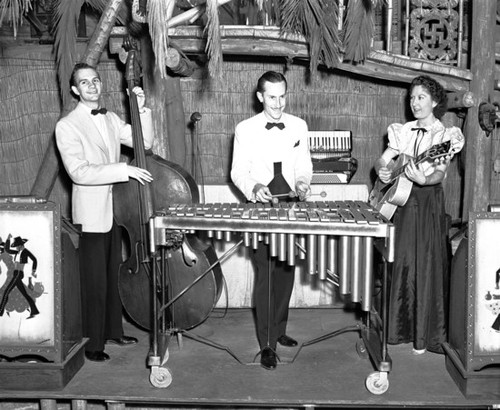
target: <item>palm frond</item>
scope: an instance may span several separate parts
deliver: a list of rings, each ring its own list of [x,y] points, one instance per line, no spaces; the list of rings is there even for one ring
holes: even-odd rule
[[[336,67],[340,61],[341,49],[341,43],[337,32],[338,20],[338,10],[336,1],[318,0],[282,0],[280,11],[281,29],[284,33],[300,34],[304,36],[309,45],[310,61],[310,68],[312,72],[316,71],[319,64],[322,63],[331,68]]]
[[[351,0],[348,4],[347,12],[343,36],[344,51],[344,61],[351,61],[356,63],[364,61],[370,52],[374,29],[373,12],[374,0]]]
[[[4,20],[6,20],[12,24],[14,37],[15,39],[17,36],[17,30],[18,24],[22,24],[23,19],[22,18],[23,14],[27,13],[32,7],[32,0],[0,0],[0,28]]]
[[[168,28],[166,22],[171,18],[175,4],[175,0],[148,0],[148,8],[147,17],[152,44],[155,57],[156,65],[162,78],[166,78],[166,63],[168,51]]]
[[[258,9],[262,11],[265,17],[264,24],[269,25],[274,25],[272,24],[280,25],[280,16],[279,12],[280,8],[280,0],[253,0],[256,5]]]
[[[54,41],[54,49],[56,57],[56,64],[60,88],[60,94],[64,108],[70,103],[71,99],[69,92],[69,82],[71,73],[76,60],[76,48],[77,28],[78,20],[84,0],[59,0],[54,10],[54,20],[55,24]]]
[[[222,78],[222,61],[223,63],[220,30],[219,20],[218,5],[218,0],[207,0],[206,5],[207,22],[205,28],[205,32],[207,35],[207,42],[205,50],[209,58],[209,64],[208,66],[210,75],[215,78]]]

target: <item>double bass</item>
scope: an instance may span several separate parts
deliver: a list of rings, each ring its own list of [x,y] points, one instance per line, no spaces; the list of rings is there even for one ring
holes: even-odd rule
[[[149,184],[143,185],[134,180],[124,183],[116,184],[114,188],[114,208],[116,221],[122,228],[126,257],[120,267],[119,276],[119,292],[125,310],[135,324],[148,330],[153,328],[153,314],[161,305],[165,291],[170,299],[189,288],[169,306],[167,313],[171,328],[178,330],[188,330],[202,323],[212,311],[221,294],[222,274],[215,252],[212,247],[204,243],[193,234],[185,235],[181,245],[165,253],[164,260],[150,260],[148,248],[149,240],[148,223],[159,204],[174,203],[190,204],[199,202],[199,194],[198,187],[192,176],[181,167],[145,149],[136,95],[131,91],[138,83],[140,76],[140,68],[137,59],[138,51],[129,44],[126,67],[126,76],[129,93],[130,112],[134,147],[134,158],[132,162],[135,166],[148,170],[153,175],[153,181]],[[152,282],[151,263],[155,263],[166,267],[166,271],[156,284]]]

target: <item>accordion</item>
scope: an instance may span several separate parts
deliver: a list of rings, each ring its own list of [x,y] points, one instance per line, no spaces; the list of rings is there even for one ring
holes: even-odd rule
[[[357,160],[351,157],[351,131],[339,130],[335,131],[308,131],[309,145],[313,167],[313,171],[312,184],[329,184],[348,183],[357,170]]]

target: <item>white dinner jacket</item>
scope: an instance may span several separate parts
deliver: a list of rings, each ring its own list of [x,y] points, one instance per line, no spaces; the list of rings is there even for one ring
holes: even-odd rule
[[[82,232],[98,232],[103,233],[111,230],[113,219],[113,183],[129,181],[126,163],[120,161],[120,145],[133,146],[132,127],[114,113],[109,111],[105,115],[105,121],[107,128],[108,145],[92,120],[89,108],[80,102],[71,112],[57,123],[55,132],[57,145],[61,155],[64,166],[73,183],[72,192],[72,216],[74,224],[82,224]],[[151,110],[146,108],[144,113],[140,115],[145,148],[150,149],[153,142],[153,128]]]

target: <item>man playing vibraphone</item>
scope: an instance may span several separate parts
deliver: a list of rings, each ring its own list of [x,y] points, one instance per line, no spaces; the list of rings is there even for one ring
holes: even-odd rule
[[[278,200],[282,201],[298,199],[303,200],[310,195],[310,183],[312,176],[312,165],[307,136],[308,128],[305,121],[295,116],[285,113],[287,85],[285,77],[279,73],[270,71],[263,74],[258,81],[256,95],[263,106],[262,112],[236,125],[231,174],[232,180],[249,201],[266,203]],[[276,343],[289,347],[297,345],[297,341],[286,335],[289,303],[293,288],[295,267],[269,257],[269,247],[261,243],[258,248],[250,253],[254,266],[256,275],[255,279],[254,296],[257,334],[261,350],[261,366],[269,370],[275,369],[277,364]]]

